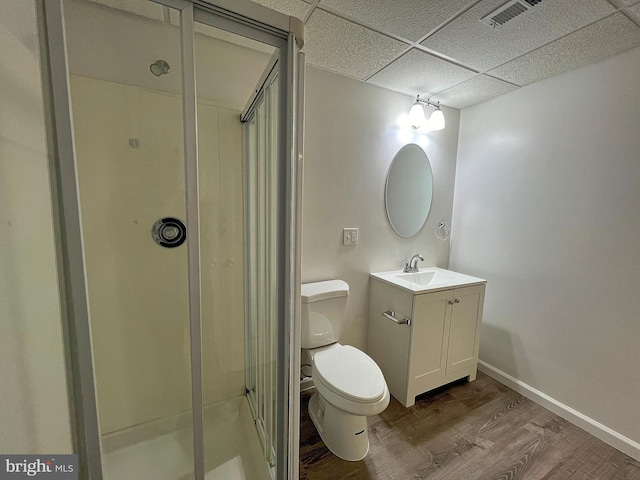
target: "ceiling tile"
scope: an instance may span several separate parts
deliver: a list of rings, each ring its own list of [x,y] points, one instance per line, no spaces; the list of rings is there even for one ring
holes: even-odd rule
[[[525,85],[583,66],[594,63],[633,47],[640,45],[640,28],[631,21],[622,13],[617,13],[613,15],[516,59],[489,72],[492,75],[520,85]]]
[[[479,20],[506,2],[503,0],[483,0],[452,22],[422,42],[424,46],[446,55],[472,67],[482,70],[486,70],[497,66],[602,18],[614,12],[616,8],[605,0],[564,0],[544,1],[505,24],[494,29]]]
[[[640,3],[640,0],[609,0],[612,4],[616,6],[621,8],[631,6]]]
[[[431,100],[439,102],[444,105],[461,109],[483,102],[492,98],[509,92],[518,88],[517,86],[511,84],[485,75],[479,75],[464,82],[454,86],[432,97]]]
[[[306,25],[304,50],[307,56],[307,63],[341,74],[359,79],[365,79],[391,61],[408,46],[404,43],[343,19],[320,9],[315,9]]]
[[[449,19],[460,11],[474,2],[474,0],[408,0],[391,2],[387,0],[322,0],[319,6],[328,8],[341,15],[345,15],[379,30],[413,41],[417,41]]]
[[[369,82],[377,85],[414,96],[419,94],[426,97],[432,93],[441,91],[451,86],[459,83],[474,76],[476,72],[461,67],[417,49],[413,49],[370,78]]]
[[[309,4],[301,0],[253,0],[253,1],[278,12],[304,20],[305,16],[310,8]]]
[[[633,7],[626,9],[625,12],[632,20],[636,22],[636,24],[640,26],[640,3]]]

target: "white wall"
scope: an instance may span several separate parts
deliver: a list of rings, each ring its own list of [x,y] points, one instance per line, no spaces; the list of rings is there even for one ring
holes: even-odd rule
[[[44,122],[43,101],[41,91],[34,2],[11,0],[0,3],[0,352],[0,453],[72,453],[60,310],[58,292]]]
[[[448,242],[437,241],[435,228],[441,220],[450,225],[452,208],[459,116],[459,110],[445,109],[447,129],[437,132],[418,134],[399,128],[395,121],[407,112],[415,99],[407,96],[308,66],[307,73],[303,214],[302,279],[306,282],[340,278],[350,285],[345,331],[340,342],[365,349],[368,319],[369,273],[400,269],[402,260],[420,252],[424,257],[423,266],[448,267]],[[395,234],[387,221],[384,203],[384,191],[387,172],[394,155],[406,143],[418,143],[424,148],[430,160],[434,177],[434,194],[432,208],[425,226],[414,238],[404,239]],[[360,237],[358,246],[342,246],[342,231],[343,227],[358,227]]]
[[[528,86],[462,112],[455,196],[451,268],[488,279],[480,353],[480,359],[632,440],[640,442],[640,221],[640,47],[599,63]]]

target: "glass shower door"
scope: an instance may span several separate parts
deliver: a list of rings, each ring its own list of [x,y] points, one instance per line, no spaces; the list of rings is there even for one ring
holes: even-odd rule
[[[256,107],[248,114],[244,128],[247,150],[245,156],[248,175],[247,188],[249,192],[247,207],[247,232],[248,240],[247,255],[254,267],[248,271],[247,291],[248,305],[247,331],[251,341],[251,348],[248,354],[247,392],[264,448],[265,457],[271,466],[275,465],[277,354],[278,343],[277,330],[279,306],[278,301],[278,224],[281,214],[278,210],[278,164],[276,160],[278,153],[278,77],[275,69],[268,77],[256,101]]]
[[[39,3],[46,18],[54,125],[51,131],[59,176],[60,223],[68,304],[75,402],[81,464],[91,479],[148,479],[286,478],[296,471],[295,415],[298,400],[289,373],[295,370],[294,317],[298,274],[295,232],[295,117],[295,36],[289,31],[295,21],[247,1],[217,6],[217,1],[166,0],[114,2],[110,0],[53,0]],[[257,445],[258,463],[248,461],[249,444]],[[242,162],[252,148],[252,161]]]
[[[255,419],[247,398],[245,378],[247,367],[246,354],[253,347],[264,349],[268,336],[252,337],[246,325],[245,302],[253,302],[252,294],[245,289],[246,279],[257,273],[264,275],[264,265],[255,262],[245,249],[256,249],[264,239],[254,238],[246,228],[245,215],[248,197],[255,195],[254,188],[246,188],[245,175],[252,175],[243,164],[243,149],[246,138],[241,121],[241,111],[251,96],[276,48],[202,23],[196,23],[195,50],[197,105],[198,168],[201,275],[204,427],[203,431],[205,473],[207,480],[235,478],[266,480],[271,478],[269,467],[275,465],[272,443],[266,450],[259,434],[264,431],[260,418],[270,418],[266,414]],[[274,376],[261,379],[262,391],[275,392]]]
[[[178,13],[143,0],[128,2],[129,11],[118,10],[88,1],[65,0],[64,7],[70,77],[70,91],[75,134],[76,160],[90,320],[104,479],[154,478],[179,479],[193,477],[193,445],[188,274],[186,209],[181,64],[178,55],[181,29],[162,20],[164,15]],[[157,14],[157,21],[139,14]]]

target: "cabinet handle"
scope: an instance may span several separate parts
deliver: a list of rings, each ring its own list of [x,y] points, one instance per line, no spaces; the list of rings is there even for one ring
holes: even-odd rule
[[[456,304],[460,303],[460,300],[456,298],[455,300],[454,300]]]
[[[391,309],[388,310],[382,313],[382,317],[383,316],[397,324],[402,325],[411,325],[411,320],[409,317],[405,316],[401,319],[399,319],[395,318],[395,311]]]
[[[454,302],[451,300],[449,300],[448,303],[449,305],[453,305]]]

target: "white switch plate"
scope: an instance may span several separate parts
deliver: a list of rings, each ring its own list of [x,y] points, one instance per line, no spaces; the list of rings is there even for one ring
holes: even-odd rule
[[[358,245],[358,228],[343,228],[343,245],[348,246],[354,246]]]

